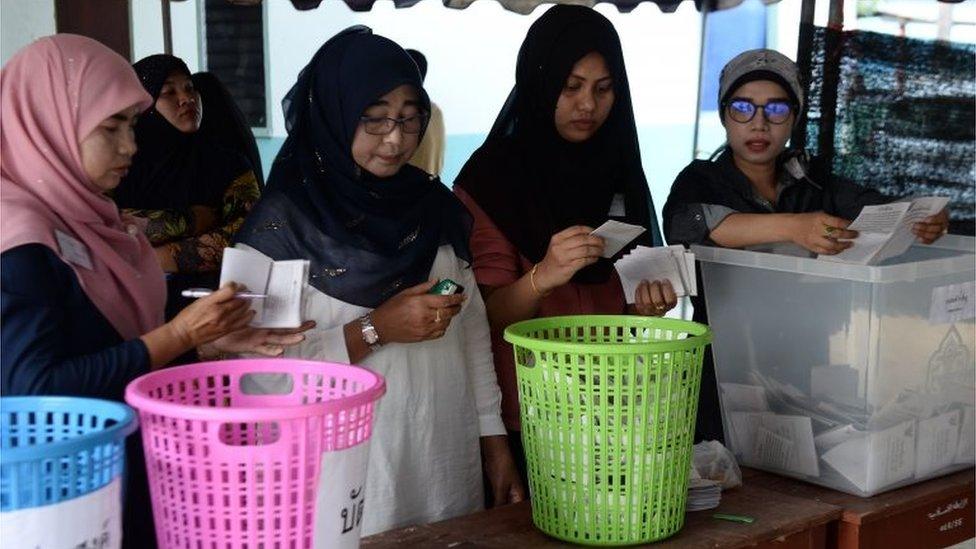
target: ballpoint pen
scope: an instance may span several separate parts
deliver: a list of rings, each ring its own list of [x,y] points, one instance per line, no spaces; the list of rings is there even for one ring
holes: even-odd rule
[[[182,297],[195,298],[202,298],[211,295],[215,290],[204,288],[189,288],[181,292]],[[269,297],[265,294],[261,294],[244,292],[239,292],[234,295],[235,298],[248,299],[263,299]]]

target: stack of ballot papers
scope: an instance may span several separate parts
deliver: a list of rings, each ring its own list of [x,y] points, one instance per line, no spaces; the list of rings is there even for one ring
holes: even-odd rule
[[[916,237],[912,231],[912,226],[925,218],[939,213],[948,203],[948,198],[932,196],[919,198],[906,202],[897,202],[881,205],[864,207],[859,215],[847,228],[859,233],[852,246],[836,255],[821,255],[817,258],[829,261],[869,265],[874,265],[905,253],[915,241]]]
[[[748,377],[749,384],[720,382],[724,416],[728,424],[727,441],[740,463],[819,481],[824,484],[843,489],[853,488],[862,493],[870,494],[915,479],[924,479],[972,462],[976,456],[976,414],[971,403],[947,401],[938,395],[915,389],[905,389],[880,406],[872,406],[862,399],[856,406],[857,381],[849,375],[847,364],[812,367],[811,379],[816,396],[805,393],[794,386],[753,370]],[[854,384],[852,391],[827,390],[843,383]]]
[[[632,251],[618,260],[615,264],[628,304],[635,303],[635,290],[641,281],[670,280],[677,297],[697,296],[697,285],[695,273],[695,255],[679,245],[664,247],[653,247],[638,246]]]
[[[689,480],[689,485],[686,504],[686,511],[700,511],[715,508],[719,506],[721,498],[721,483],[714,480],[699,478],[693,478]]]
[[[309,260],[293,260],[275,261],[257,252],[234,248],[225,248],[221,271],[220,282],[221,286],[228,282],[243,284],[249,292],[265,294],[265,298],[251,300],[251,308],[256,313],[250,326],[261,328],[298,328],[302,322],[302,291],[307,283],[309,271]]]

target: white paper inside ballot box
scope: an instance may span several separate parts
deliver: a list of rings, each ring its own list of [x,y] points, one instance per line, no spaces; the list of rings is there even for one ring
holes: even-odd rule
[[[881,431],[867,433],[863,436],[854,438],[839,444],[823,454],[822,459],[855,486],[863,492],[873,492],[912,477],[915,469],[915,447],[916,429],[915,420],[910,420]]]

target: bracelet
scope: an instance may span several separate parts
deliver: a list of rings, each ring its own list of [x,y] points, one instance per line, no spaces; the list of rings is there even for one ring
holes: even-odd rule
[[[537,271],[539,264],[533,266],[530,272],[530,280],[531,286],[533,290],[538,296],[543,297],[548,296],[551,292],[551,290],[545,294],[538,289],[534,280],[534,277]]]

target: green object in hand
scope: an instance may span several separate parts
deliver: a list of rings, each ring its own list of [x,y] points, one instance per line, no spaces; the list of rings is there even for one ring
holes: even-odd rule
[[[465,290],[463,286],[449,279],[443,279],[431,288],[428,292],[429,294],[438,295],[452,295],[461,293]]]
[[[717,513],[712,515],[713,518],[726,521],[750,524],[756,520],[752,517]]]

